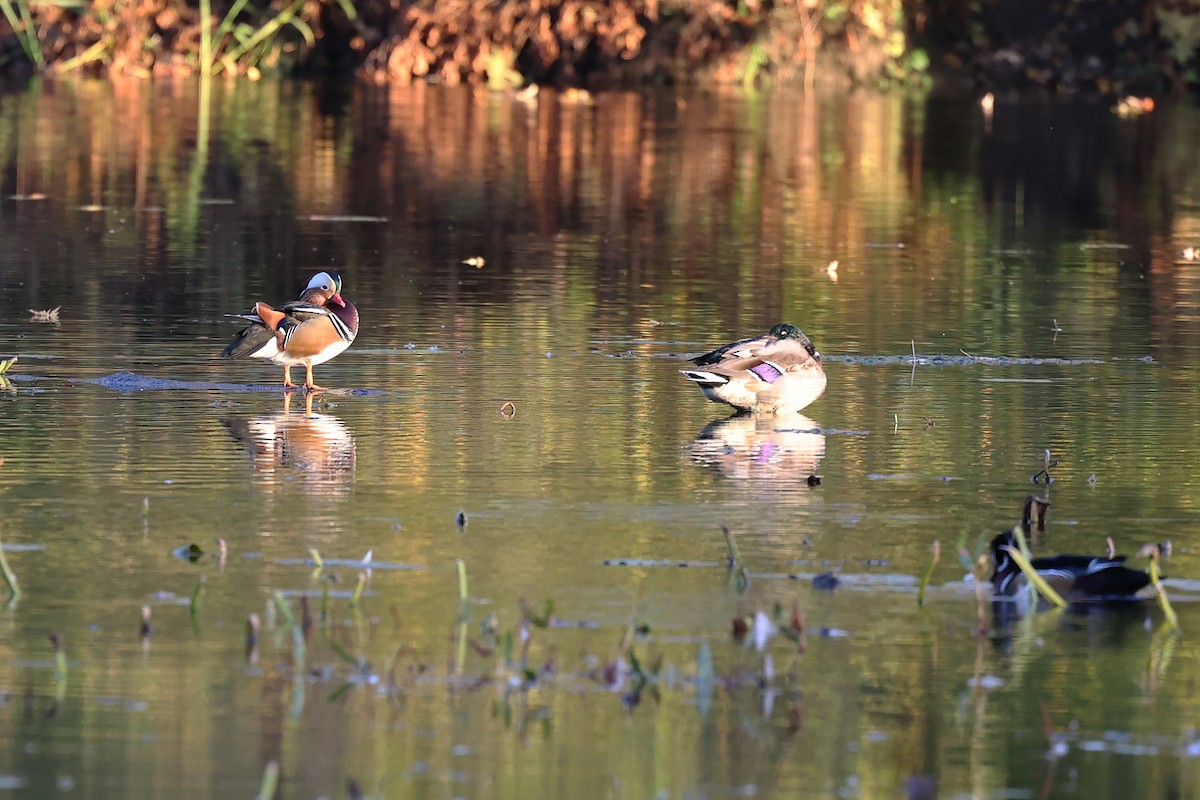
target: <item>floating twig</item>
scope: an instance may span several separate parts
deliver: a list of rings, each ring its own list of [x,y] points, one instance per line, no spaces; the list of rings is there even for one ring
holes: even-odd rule
[[[727,565],[732,567],[740,563],[741,559],[740,552],[733,534],[727,526],[722,526],[722,530],[727,547]]]
[[[1044,482],[1048,486],[1053,483],[1054,479],[1049,472],[1050,468],[1058,465],[1061,461],[1051,458],[1051,451],[1048,449],[1044,449],[1044,464],[1043,469],[1033,475],[1031,480],[1035,485]]]

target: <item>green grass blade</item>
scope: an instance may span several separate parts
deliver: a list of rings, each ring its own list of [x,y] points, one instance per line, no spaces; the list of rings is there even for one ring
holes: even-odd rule
[[[2,546],[0,546],[0,572],[2,572],[5,583],[13,598],[19,597],[21,593],[15,573],[11,569],[3,552]]]
[[[304,5],[305,0],[296,0],[259,28],[251,38],[237,47],[231,49],[227,55],[231,60],[236,61],[242,57],[245,53],[262,42],[276,35],[278,31],[288,24]]]
[[[21,34],[23,40],[27,41],[26,48],[33,62],[39,69],[44,67],[45,63],[35,25],[30,12],[28,0],[18,2],[17,7],[22,21],[23,27]]]
[[[1007,546],[1003,548],[1009,553],[1030,582],[1042,596],[1057,607],[1066,607],[1067,603],[1036,571],[1024,553],[1018,548]]]
[[[917,598],[918,606],[923,606],[926,589],[930,580],[935,567],[940,558],[940,541],[935,540],[932,547],[932,553],[931,558],[924,572],[919,585]]]
[[[269,762],[264,769],[259,791],[256,796],[256,800],[272,800],[276,796],[279,779],[279,766],[278,762],[273,760]]]
[[[1160,581],[1161,576],[1157,558],[1152,558],[1149,572],[1152,584],[1156,592],[1156,596],[1170,630],[1181,633],[1177,615]]]

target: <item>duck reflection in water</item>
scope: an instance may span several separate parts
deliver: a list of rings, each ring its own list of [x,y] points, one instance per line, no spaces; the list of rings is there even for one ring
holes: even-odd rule
[[[1111,625],[1145,619],[1145,612],[1138,600],[1146,599],[1145,591],[1151,582],[1149,574],[1142,570],[1126,566],[1126,557],[1110,553],[1106,555],[1065,554],[1032,558],[1030,564],[1039,576],[1068,603],[1068,609],[1078,622],[1087,617],[1089,629],[1111,630]],[[1035,609],[1048,608],[1048,602],[1028,591],[1027,578],[1010,553],[1019,548],[1014,531],[1006,530],[995,536],[990,545],[992,565],[993,613],[996,626],[1002,628]],[[1034,531],[1040,534],[1045,532],[1045,516],[1050,501],[1030,495],[1025,501],[1020,527],[1028,542],[1032,540]]]
[[[292,395],[284,394],[283,412],[254,417],[226,416],[222,421],[234,438],[252,455],[254,470],[264,484],[271,488],[297,476],[308,492],[334,494],[348,491],[353,479],[356,461],[356,448],[354,436],[345,422],[335,416],[312,412],[313,394],[304,395],[304,412],[291,410]]]
[[[825,453],[825,437],[811,418],[801,414],[792,414],[783,419],[750,415],[739,415],[707,424],[689,447],[692,460],[710,467],[729,480],[746,486],[753,493],[773,496],[782,495],[799,499],[811,496],[810,492],[794,492],[801,487],[807,490],[810,478],[816,474]]]

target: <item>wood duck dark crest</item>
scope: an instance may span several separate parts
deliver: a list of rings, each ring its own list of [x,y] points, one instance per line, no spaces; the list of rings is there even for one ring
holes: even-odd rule
[[[710,401],[728,404],[742,412],[749,411],[758,414],[783,414],[797,412],[811,404],[824,393],[827,383],[820,355],[808,337],[795,326],[788,323],[778,323],[764,336],[745,339],[730,343],[690,360],[701,369],[680,370],[683,375],[698,385]]]
[[[1076,601],[1089,601],[1129,599],[1150,583],[1150,577],[1146,572],[1125,566],[1126,556],[1100,556],[1063,554],[1032,559],[1031,564],[1041,577],[1065,599]],[[1026,578],[1006,548],[1017,548],[1017,542],[1013,531],[1009,530],[994,537],[991,543],[993,566],[992,582],[996,595],[1014,596],[1026,583]],[[1035,518],[1039,530],[1044,530],[1044,515],[1049,503],[1031,495],[1026,501],[1022,524],[1025,534],[1030,533]]]
[[[239,332],[220,355],[226,358],[259,358],[284,366],[284,388],[296,387],[290,377],[290,367],[304,365],[306,372],[305,389],[309,391],[324,391],[314,381],[312,368],[333,358],[348,348],[358,334],[359,318],[356,307],[341,296],[342,278],[335,272],[320,272],[311,279],[297,300],[274,307],[258,301],[248,314],[226,315],[249,321],[250,325]]]

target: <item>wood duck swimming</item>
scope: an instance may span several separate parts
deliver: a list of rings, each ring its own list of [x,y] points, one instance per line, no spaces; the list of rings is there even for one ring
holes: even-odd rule
[[[250,325],[239,332],[220,355],[227,358],[259,358],[284,366],[284,388],[295,388],[290,376],[290,367],[303,365],[306,370],[305,390],[324,391],[324,387],[314,384],[313,366],[330,360],[348,348],[358,334],[359,318],[356,307],[341,296],[342,280],[336,272],[320,272],[311,279],[297,300],[275,308],[262,302],[256,303],[250,313],[226,315],[250,321]]]
[[[820,355],[808,337],[795,326],[788,323],[781,323],[774,326],[765,336],[739,340],[692,359],[692,363],[705,369],[681,370],[683,375],[697,384],[711,401],[725,403],[743,412],[762,414],[783,414],[797,412],[811,404],[824,393],[827,383]]]
[[[1112,557],[1064,554],[1031,559],[1031,564],[1041,577],[1065,599],[1076,601],[1115,599],[1132,599],[1135,594],[1150,583],[1149,573],[1124,566],[1125,556]],[[1025,576],[1005,548],[1017,548],[1016,538],[1012,530],[997,535],[991,542],[993,565],[992,584],[997,595],[1014,596],[1026,583]],[[1038,525],[1042,530],[1042,515],[1047,504],[1031,496],[1027,501],[1022,525],[1027,534],[1030,529],[1031,505],[1038,502]]]

